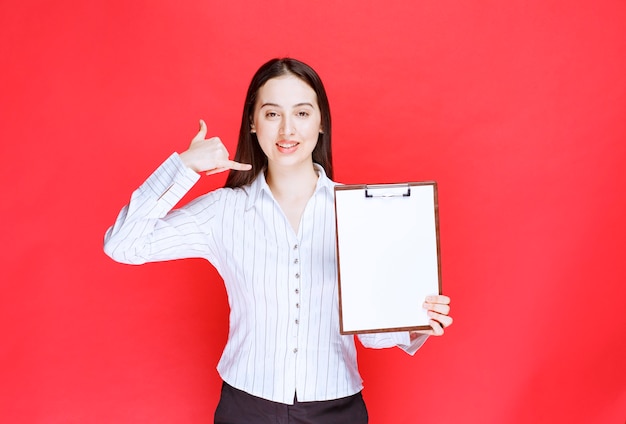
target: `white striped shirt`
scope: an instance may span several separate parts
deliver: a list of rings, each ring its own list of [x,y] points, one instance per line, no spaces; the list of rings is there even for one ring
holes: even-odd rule
[[[297,235],[273,197],[262,172],[251,185],[236,189],[222,188],[201,196],[179,209],[172,209],[201,176],[186,167],[175,152],[132,195],[130,203],[122,209],[115,223],[105,234],[105,252],[118,262],[132,264],[192,257],[205,258],[213,264],[224,280],[230,305],[229,336],[218,366],[219,375],[230,385],[256,396],[281,403],[292,404],[296,393],[299,401],[317,401],[335,399],[355,394],[363,388],[357,366],[354,336],[340,336],[339,328],[334,203],[334,184],[316,164],[319,177],[316,190],[306,206]],[[426,335],[410,343],[408,332],[359,335],[363,346],[378,348],[399,346],[412,355],[424,343]]]

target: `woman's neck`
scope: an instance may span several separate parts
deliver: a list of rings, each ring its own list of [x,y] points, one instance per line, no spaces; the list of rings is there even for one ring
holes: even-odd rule
[[[293,199],[304,198],[308,200],[314,191],[319,177],[312,163],[309,166],[307,165],[296,168],[282,168],[273,166],[269,163],[266,178],[267,183],[276,199]]]
[[[296,234],[298,234],[301,219],[307,204],[314,192],[317,184],[318,176],[314,168],[312,163],[296,169],[292,168],[287,169],[268,166],[266,178],[267,183],[272,193],[290,224]]]

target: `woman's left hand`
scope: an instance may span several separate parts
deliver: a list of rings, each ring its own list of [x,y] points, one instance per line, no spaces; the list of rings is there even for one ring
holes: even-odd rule
[[[434,295],[430,296],[427,296],[423,305],[423,308],[425,308],[430,319],[429,322],[431,330],[411,331],[411,338],[412,340],[423,334],[430,335],[440,336],[444,334],[444,329],[448,327],[453,323],[453,319],[449,316],[450,308],[450,298],[443,295]]]

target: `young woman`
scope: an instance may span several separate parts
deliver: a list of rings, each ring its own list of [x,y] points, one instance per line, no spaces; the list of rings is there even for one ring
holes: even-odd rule
[[[133,264],[190,257],[206,258],[215,266],[224,280],[230,304],[229,336],[217,369],[224,382],[215,418],[215,423],[367,423],[367,412],[361,395],[362,383],[357,367],[354,337],[340,335],[339,328],[331,147],[331,120],[328,100],[320,78],[312,68],[297,60],[287,58],[268,61],[254,75],[246,96],[237,150],[233,161],[219,138],[206,138],[207,128],[204,121],[186,152],[172,154],[135,192],[105,236],[105,252],[116,261]],[[397,346],[413,355],[429,335],[440,335],[452,322],[448,297],[435,295],[415,307],[427,308],[433,330],[412,333],[404,332],[359,335],[360,342],[366,347],[381,348]],[[201,196],[180,209],[172,209],[203,173],[211,174],[230,170],[225,187]]]

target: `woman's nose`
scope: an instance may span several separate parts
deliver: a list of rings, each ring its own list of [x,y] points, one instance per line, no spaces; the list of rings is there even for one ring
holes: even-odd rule
[[[281,126],[279,130],[280,134],[285,135],[290,135],[294,134],[295,129],[292,120],[287,117],[286,117],[281,121]]]

